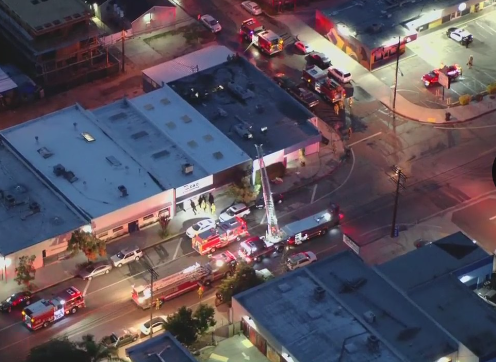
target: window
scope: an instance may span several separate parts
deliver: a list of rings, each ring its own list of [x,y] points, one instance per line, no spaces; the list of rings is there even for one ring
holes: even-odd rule
[[[159,219],[161,217],[168,217],[170,216],[170,212],[168,208],[162,210],[160,210],[158,214]]]
[[[106,233],[99,234],[98,237],[99,238],[103,238],[108,236],[108,232],[104,232]]]
[[[118,227],[112,230],[113,233],[119,232],[119,231],[123,230],[123,226],[119,226],[121,227]]]
[[[144,221],[151,219],[154,217],[154,214],[149,214],[151,215],[148,215],[144,217],[143,218]]]

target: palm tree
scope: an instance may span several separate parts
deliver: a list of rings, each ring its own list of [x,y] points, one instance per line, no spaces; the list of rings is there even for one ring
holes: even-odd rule
[[[76,343],[78,347],[86,352],[89,358],[89,362],[102,362],[100,361],[124,362],[124,360],[118,357],[117,352],[117,348],[111,347],[106,346],[101,342],[96,341],[93,335],[88,334],[82,336],[82,341]]]

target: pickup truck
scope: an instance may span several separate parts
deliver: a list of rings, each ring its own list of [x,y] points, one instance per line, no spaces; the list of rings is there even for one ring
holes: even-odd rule
[[[139,332],[134,329],[125,329],[117,333],[113,333],[109,336],[105,336],[102,340],[102,342],[105,346],[114,348],[118,348],[136,341],[139,337]]]
[[[319,100],[317,96],[313,93],[307,89],[299,86],[286,75],[283,73],[279,73],[274,76],[274,80],[279,86],[285,90],[292,96],[305,106],[309,108],[313,108],[319,104]]]
[[[252,237],[240,243],[240,248],[237,255],[248,263],[257,263],[261,262],[264,258],[271,257],[276,253],[281,253],[284,249],[284,243],[273,244],[266,242],[265,238],[256,236],[257,237]]]

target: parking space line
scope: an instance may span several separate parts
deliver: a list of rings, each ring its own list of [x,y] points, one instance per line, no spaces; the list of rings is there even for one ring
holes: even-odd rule
[[[179,240],[178,244],[177,244],[175,252],[173,256],[173,260],[175,260],[179,251],[181,244],[183,240],[182,236]]]
[[[319,184],[315,184],[314,187],[311,199],[311,202],[312,204],[315,198],[316,193],[318,185]]]

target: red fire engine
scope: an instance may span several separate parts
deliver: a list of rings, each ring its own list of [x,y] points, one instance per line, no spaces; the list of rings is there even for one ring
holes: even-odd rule
[[[56,321],[64,317],[70,313],[73,314],[77,312],[79,308],[85,307],[85,302],[82,294],[76,287],[69,287],[58,294],[55,298],[48,300],[43,299],[34,303],[27,307],[22,312],[24,322],[29,329],[34,330],[47,327]]]
[[[318,93],[327,101],[331,103],[335,103],[344,99],[346,95],[346,92],[344,88],[332,80],[328,77],[328,73],[324,70],[322,70],[316,66],[311,67],[303,70],[301,79],[306,83],[308,87]]]
[[[154,282],[153,285],[153,298],[165,301],[173,298],[203,286],[209,286],[214,282],[222,278],[233,275],[237,264],[236,257],[231,252],[227,251],[213,256],[204,266],[197,263],[181,271]],[[151,299],[151,285],[133,286],[132,297],[135,303],[143,309],[149,308],[153,302]]]
[[[202,255],[215,252],[218,249],[226,246],[235,241],[240,241],[241,237],[248,234],[246,221],[241,218],[237,217],[230,220],[219,224],[215,229],[211,229],[197,235],[192,240],[192,248]]]
[[[279,35],[274,32],[270,30],[266,30],[256,19],[251,18],[242,22],[240,29],[240,33],[245,41],[253,42],[253,45],[260,49],[260,51],[265,53],[271,55],[278,53],[282,51],[284,47],[284,41]]]

